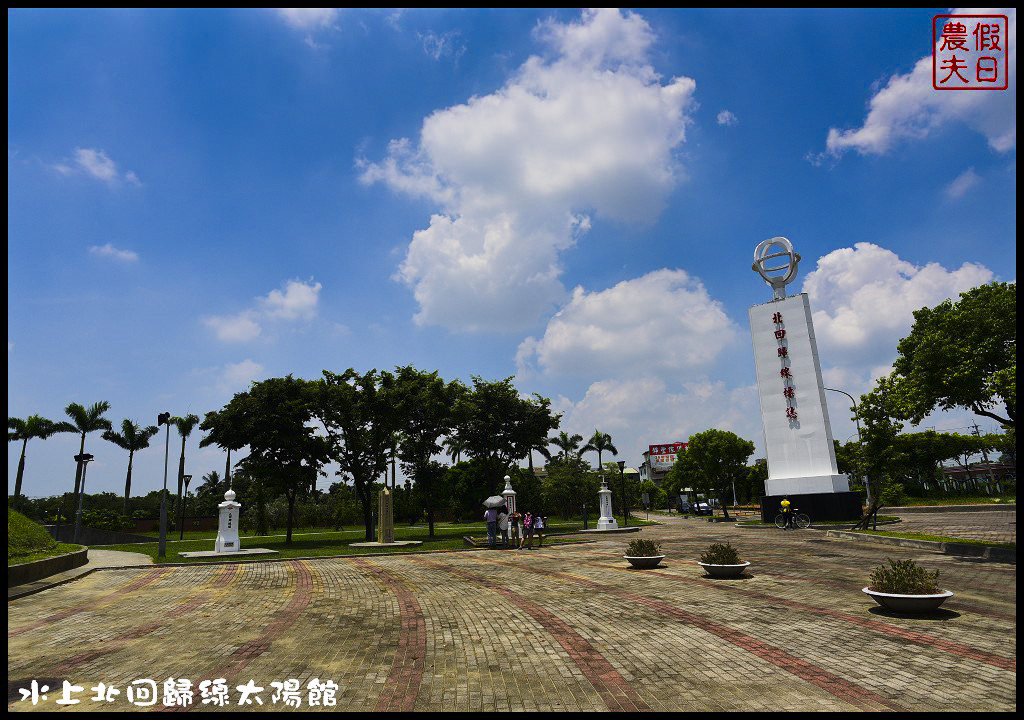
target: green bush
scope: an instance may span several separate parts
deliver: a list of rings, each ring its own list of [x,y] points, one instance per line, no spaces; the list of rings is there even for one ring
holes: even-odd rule
[[[13,557],[51,550],[56,547],[57,543],[44,528],[13,509],[9,508],[8,515],[8,552],[9,560]]]
[[[741,563],[737,550],[728,542],[724,544],[720,543],[712,543],[701,556],[700,562],[707,564],[724,565],[736,565]]]
[[[903,483],[887,480],[883,484],[880,494],[879,500],[882,506],[895,507],[902,506],[906,499]]]
[[[100,510],[85,510],[82,514],[82,522],[83,526],[91,528],[114,531],[121,531],[133,528],[135,523],[117,511],[98,509]]]
[[[936,594],[940,592],[938,584],[939,571],[930,572],[919,566],[911,559],[899,561],[894,561],[889,557],[889,567],[879,566],[871,573],[869,589],[878,592],[898,594]]]
[[[660,544],[650,540],[644,539],[633,539],[627,547],[626,555],[630,557],[654,557],[662,555]]]

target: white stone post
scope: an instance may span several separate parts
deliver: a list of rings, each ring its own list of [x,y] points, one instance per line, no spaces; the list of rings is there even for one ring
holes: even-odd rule
[[[505,499],[508,514],[511,515],[515,512],[515,508],[516,492],[512,489],[510,475],[504,476],[505,486],[502,494]]]
[[[599,492],[600,500],[600,516],[597,526],[597,530],[609,530],[618,528],[617,522],[613,515],[611,497],[612,493],[607,484],[607,480],[602,477],[602,487]]]
[[[240,548],[238,529],[241,503],[234,502],[235,492],[230,489],[225,494],[225,502],[219,503],[219,524],[215,547],[215,552],[220,553],[238,552]]]

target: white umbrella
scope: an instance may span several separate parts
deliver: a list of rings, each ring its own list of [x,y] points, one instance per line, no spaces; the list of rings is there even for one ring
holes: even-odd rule
[[[496,508],[502,506],[506,504],[506,499],[502,496],[496,495],[488,498],[483,502],[483,505],[488,508]]]

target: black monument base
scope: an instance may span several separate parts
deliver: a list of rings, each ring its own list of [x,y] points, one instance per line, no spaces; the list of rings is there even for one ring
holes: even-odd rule
[[[860,493],[849,491],[849,492],[797,494],[766,496],[761,497],[762,522],[773,523],[776,516],[781,512],[780,503],[785,499],[789,499],[793,509],[808,515],[812,522],[829,520],[836,521],[855,521],[863,515]]]

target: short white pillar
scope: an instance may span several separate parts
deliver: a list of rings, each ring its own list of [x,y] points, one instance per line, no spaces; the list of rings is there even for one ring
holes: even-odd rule
[[[515,507],[516,493],[511,486],[511,480],[509,475],[504,476],[505,487],[501,495],[505,498],[508,515],[510,515],[514,513],[516,509]]]
[[[240,515],[240,503],[234,502],[235,494],[230,488],[225,494],[225,502],[219,503],[219,524],[215,547],[216,553],[235,552],[240,551],[240,546],[238,530]]]
[[[598,494],[600,499],[600,516],[597,526],[597,530],[609,530],[619,528],[613,515],[611,497],[612,493],[607,484],[607,480],[602,478],[602,487]]]

